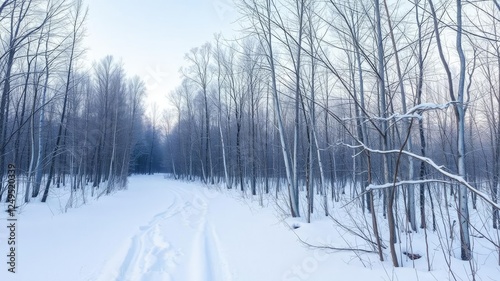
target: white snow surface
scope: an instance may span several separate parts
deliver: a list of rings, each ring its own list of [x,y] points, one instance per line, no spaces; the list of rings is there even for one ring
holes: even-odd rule
[[[330,218],[315,218],[312,224],[306,224],[302,218],[286,218],[271,196],[264,198],[262,208],[257,197],[245,196],[236,190],[222,191],[217,187],[166,179],[161,175],[131,177],[128,190],[114,193],[63,213],[68,191],[62,188],[53,192],[49,204],[33,202],[22,207],[18,216],[16,274],[7,271],[6,258],[7,249],[6,212],[1,213],[0,253],[3,258],[0,267],[0,280],[39,281],[168,281],[204,281],[355,280],[448,280],[452,278],[449,272],[437,239],[430,241],[430,251],[433,264],[430,272],[426,270],[426,262],[424,258],[414,261],[407,260],[402,268],[393,268],[388,255],[385,262],[380,262],[377,254],[346,251],[337,251],[306,247],[297,237],[311,244],[370,249],[368,243],[335,226]],[[484,248],[483,255],[490,256],[475,264],[482,280],[500,280],[500,272],[495,259],[498,252]],[[471,280],[469,263],[452,258],[451,263],[458,280]],[[419,254],[426,254],[423,243],[415,242],[413,246]]]

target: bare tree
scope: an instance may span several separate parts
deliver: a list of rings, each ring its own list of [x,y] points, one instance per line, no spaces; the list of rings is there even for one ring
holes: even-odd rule
[[[207,169],[205,175],[209,174],[210,175],[205,177],[205,183],[209,182],[213,184],[213,171],[211,147],[210,130],[210,118],[208,96],[208,85],[212,78],[208,70],[211,54],[211,45],[207,43],[200,48],[193,48],[185,57],[191,64],[190,68],[184,74],[185,76],[200,87],[203,95],[204,106],[205,116],[204,114],[205,122],[205,134],[204,138],[205,146],[205,152],[204,167]]]
[[[262,48],[265,52],[266,59],[269,65],[271,81],[271,88],[274,104],[274,108],[276,115],[281,146],[284,161],[287,180],[289,201],[292,217],[300,217],[298,197],[297,199],[298,190],[294,166],[291,162],[289,144],[287,140],[283,122],[281,103],[278,93],[277,82],[277,77],[274,51],[273,30],[272,28],[273,20],[272,16],[275,11],[273,11],[275,4],[273,0],[266,0],[262,2],[255,0],[250,1],[243,1],[242,8],[246,10],[255,29],[254,32],[258,37]]]
[[[62,111],[59,126],[56,142],[56,144],[52,152],[50,168],[48,177],[42,199],[42,202],[46,202],[47,199],[52,178],[54,174],[55,163],[56,157],[59,151],[59,147],[63,136],[63,126],[65,121],[68,97],[70,91],[74,60],[76,55],[76,46],[78,41],[81,37],[83,29],[83,25],[87,13],[83,6],[82,1],[78,1],[75,7],[73,17],[73,21],[70,45],[69,62],[66,78],[65,90],[64,91]]]

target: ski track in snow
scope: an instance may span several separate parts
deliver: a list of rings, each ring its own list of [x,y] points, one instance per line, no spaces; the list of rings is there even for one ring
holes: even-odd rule
[[[194,281],[231,281],[231,276],[227,262],[221,252],[217,234],[216,234],[215,230],[207,220],[208,206],[205,201],[205,203],[202,210],[200,210],[200,216],[198,228],[195,237],[194,244],[191,255],[190,264],[191,271],[189,280]]]
[[[208,220],[208,203],[198,191],[189,191],[179,187],[170,187],[174,200],[164,211],[155,215],[148,224],[140,227],[138,233],[132,237],[130,245],[124,258],[117,272],[116,281],[166,281],[175,280],[174,275],[183,254],[182,249],[176,249],[176,245],[169,242],[169,233],[165,233],[170,221],[175,217],[181,218],[183,225],[192,229],[193,233],[193,239],[190,244],[191,248],[185,262],[188,272],[182,273],[188,277],[187,281],[232,281],[231,273],[227,262],[220,247],[219,239],[215,229]]]
[[[160,213],[154,216],[152,220],[145,226],[139,228],[140,232],[132,238],[132,243],[122,264],[119,271],[119,275],[115,281],[130,280],[163,280],[167,281],[171,279],[167,268],[175,266],[175,252],[173,256],[169,244],[160,230],[160,225],[162,221],[174,216],[180,212],[176,207],[180,199],[177,193],[176,195],[172,204],[168,207],[166,211]]]
[[[207,255],[207,264],[211,264],[210,265],[212,276],[211,280],[218,281],[231,281],[231,274],[228,263],[223,254],[221,250],[219,240],[215,228],[206,226],[205,229],[205,253],[209,255]]]
[[[432,262],[432,271],[428,272],[426,258],[414,261],[403,260],[405,267],[394,269],[390,261],[380,263],[377,254],[330,251],[305,247],[298,242],[297,235],[314,245],[341,245],[368,247],[367,243],[332,224],[331,218],[324,218],[318,213],[313,224],[303,224],[303,218],[288,218],[282,221],[281,212],[277,207],[282,201],[275,202],[275,196],[270,194],[267,203],[272,206],[263,208],[256,198],[242,196],[238,189],[221,193],[213,192],[216,187],[205,187],[201,184],[170,180],[166,180],[159,176],[138,176],[133,178],[130,190],[92,203],[64,214],[57,215],[51,211],[62,201],[52,199],[52,205],[40,204],[31,204],[24,209],[20,236],[19,269],[14,276],[5,270],[0,270],[0,280],[23,281],[209,281],[308,280],[312,281],[335,280],[403,280],[407,281],[448,280],[452,277],[449,268],[458,281],[472,279],[471,269],[475,271],[477,280],[499,280],[500,272],[494,250],[486,239],[474,236],[476,255],[473,268],[469,262],[459,261],[459,245],[451,246],[455,256],[441,256],[441,251],[448,251],[439,235],[430,233],[429,240],[421,233],[415,233],[410,242],[399,246],[401,250],[409,249],[415,253],[425,255],[425,244],[430,245],[429,258]],[[353,219],[346,209],[336,215],[341,219]],[[302,226],[294,233],[289,229],[294,225]],[[7,238],[6,233],[0,230],[0,237]],[[475,220],[484,219],[475,212]]]

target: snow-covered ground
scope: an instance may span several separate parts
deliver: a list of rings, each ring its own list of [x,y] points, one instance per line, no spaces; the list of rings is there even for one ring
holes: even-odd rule
[[[430,240],[430,251],[432,255],[432,271],[426,271],[426,262],[424,258],[415,261],[415,269],[412,261],[406,261],[405,267],[394,269],[389,261],[379,262],[377,254],[306,247],[299,238],[313,245],[370,249],[365,240],[357,238],[346,230],[335,225],[330,218],[317,219],[311,224],[306,224],[303,219],[292,219],[284,217],[271,198],[263,198],[264,207],[259,206],[259,198],[246,198],[236,190],[224,192],[198,184],[165,179],[163,175],[131,177],[128,190],[105,196],[80,207],[63,212],[68,191],[56,190],[48,204],[33,202],[21,208],[17,228],[17,261],[15,274],[8,272],[6,262],[7,247],[6,212],[1,214],[0,251],[4,261],[0,267],[0,280],[39,281],[81,281],[96,280],[100,281],[153,280],[201,281],[208,280],[220,281],[239,280],[243,281],[316,280],[445,280],[452,279],[437,240]],[[484,248],[484,254],[492,256],[474,265],[478,270],[478,280],[500,280],[500,269],[495,264],[497,251]],[[470,263],[452,259],[451,265],[458,280],[469,280]],[[418,253],[425,254],[425,249],[415,249]],[[414,248],[422,247],[416,240]]]

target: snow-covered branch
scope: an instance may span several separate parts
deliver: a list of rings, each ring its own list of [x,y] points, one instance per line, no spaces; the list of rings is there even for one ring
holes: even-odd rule
[[[360,145],[355,145],[343,144],[351,148],[362,148],[372,153],[385,154],[397,154],[401,153],[424,162],[433,168],[438,172],[443,175],[461,184],[497,209],[500,209],[500,205],[491,200],[486,194],[480,191],[469,183],[462,177],[449,172],[444,169],[444,167],[437,164],[431,159],[427,157],[421,156],[408,151],[402,150],[388,150],[386,151],[373,149],[368,147],[359,141]],[[394,186],[394,183],[388,183],[386,187]]]
[[[422,103],[411,108],[404,114],[399,113],[395,113],[385,118],[381,117],[374,117],[368,118],[371,120],[386,121],[395,120],[396,122],[405,119],[411,119],[413,118],[418,119],[422,119],[422,113],[426,111],[435,110],[443,110],[448,108],[454,102],[449,102],[444,104],[426,103]],[[347,118],[342,118],[343,121],[348,121],[357,119],[358,117],[351,117]],[[363,122],[369,122],[367,120]]]
[[[450,183],[447,181],[431,179],[426,179],[428,180],[413,180],[401,181],[394,183],[387,183],[378,185],[372,184],[368,185],[366,189],[368,191],[378,189],[382,189],[386,188],[399,186],[413,184],[432,183],[438,182],[439,183]]]
[[[396,122],[401,120],[404,119],[409,119],[413,118],[417,119],[421,119],[423,117],[419,114],[414,113],[412,114],[402,114],[396,113],[386,118],[379,117],[375,117],[371,118],[374,120],[385,121],[396,120]]]
[[[425,111],[434,110],[443,110],[448,108],[453,102],[449,102],[444,104],[426,103],[422,103],[410,108],[406,114],[411,114],[409,115],[416,113],[419,115],[423,112]]]

